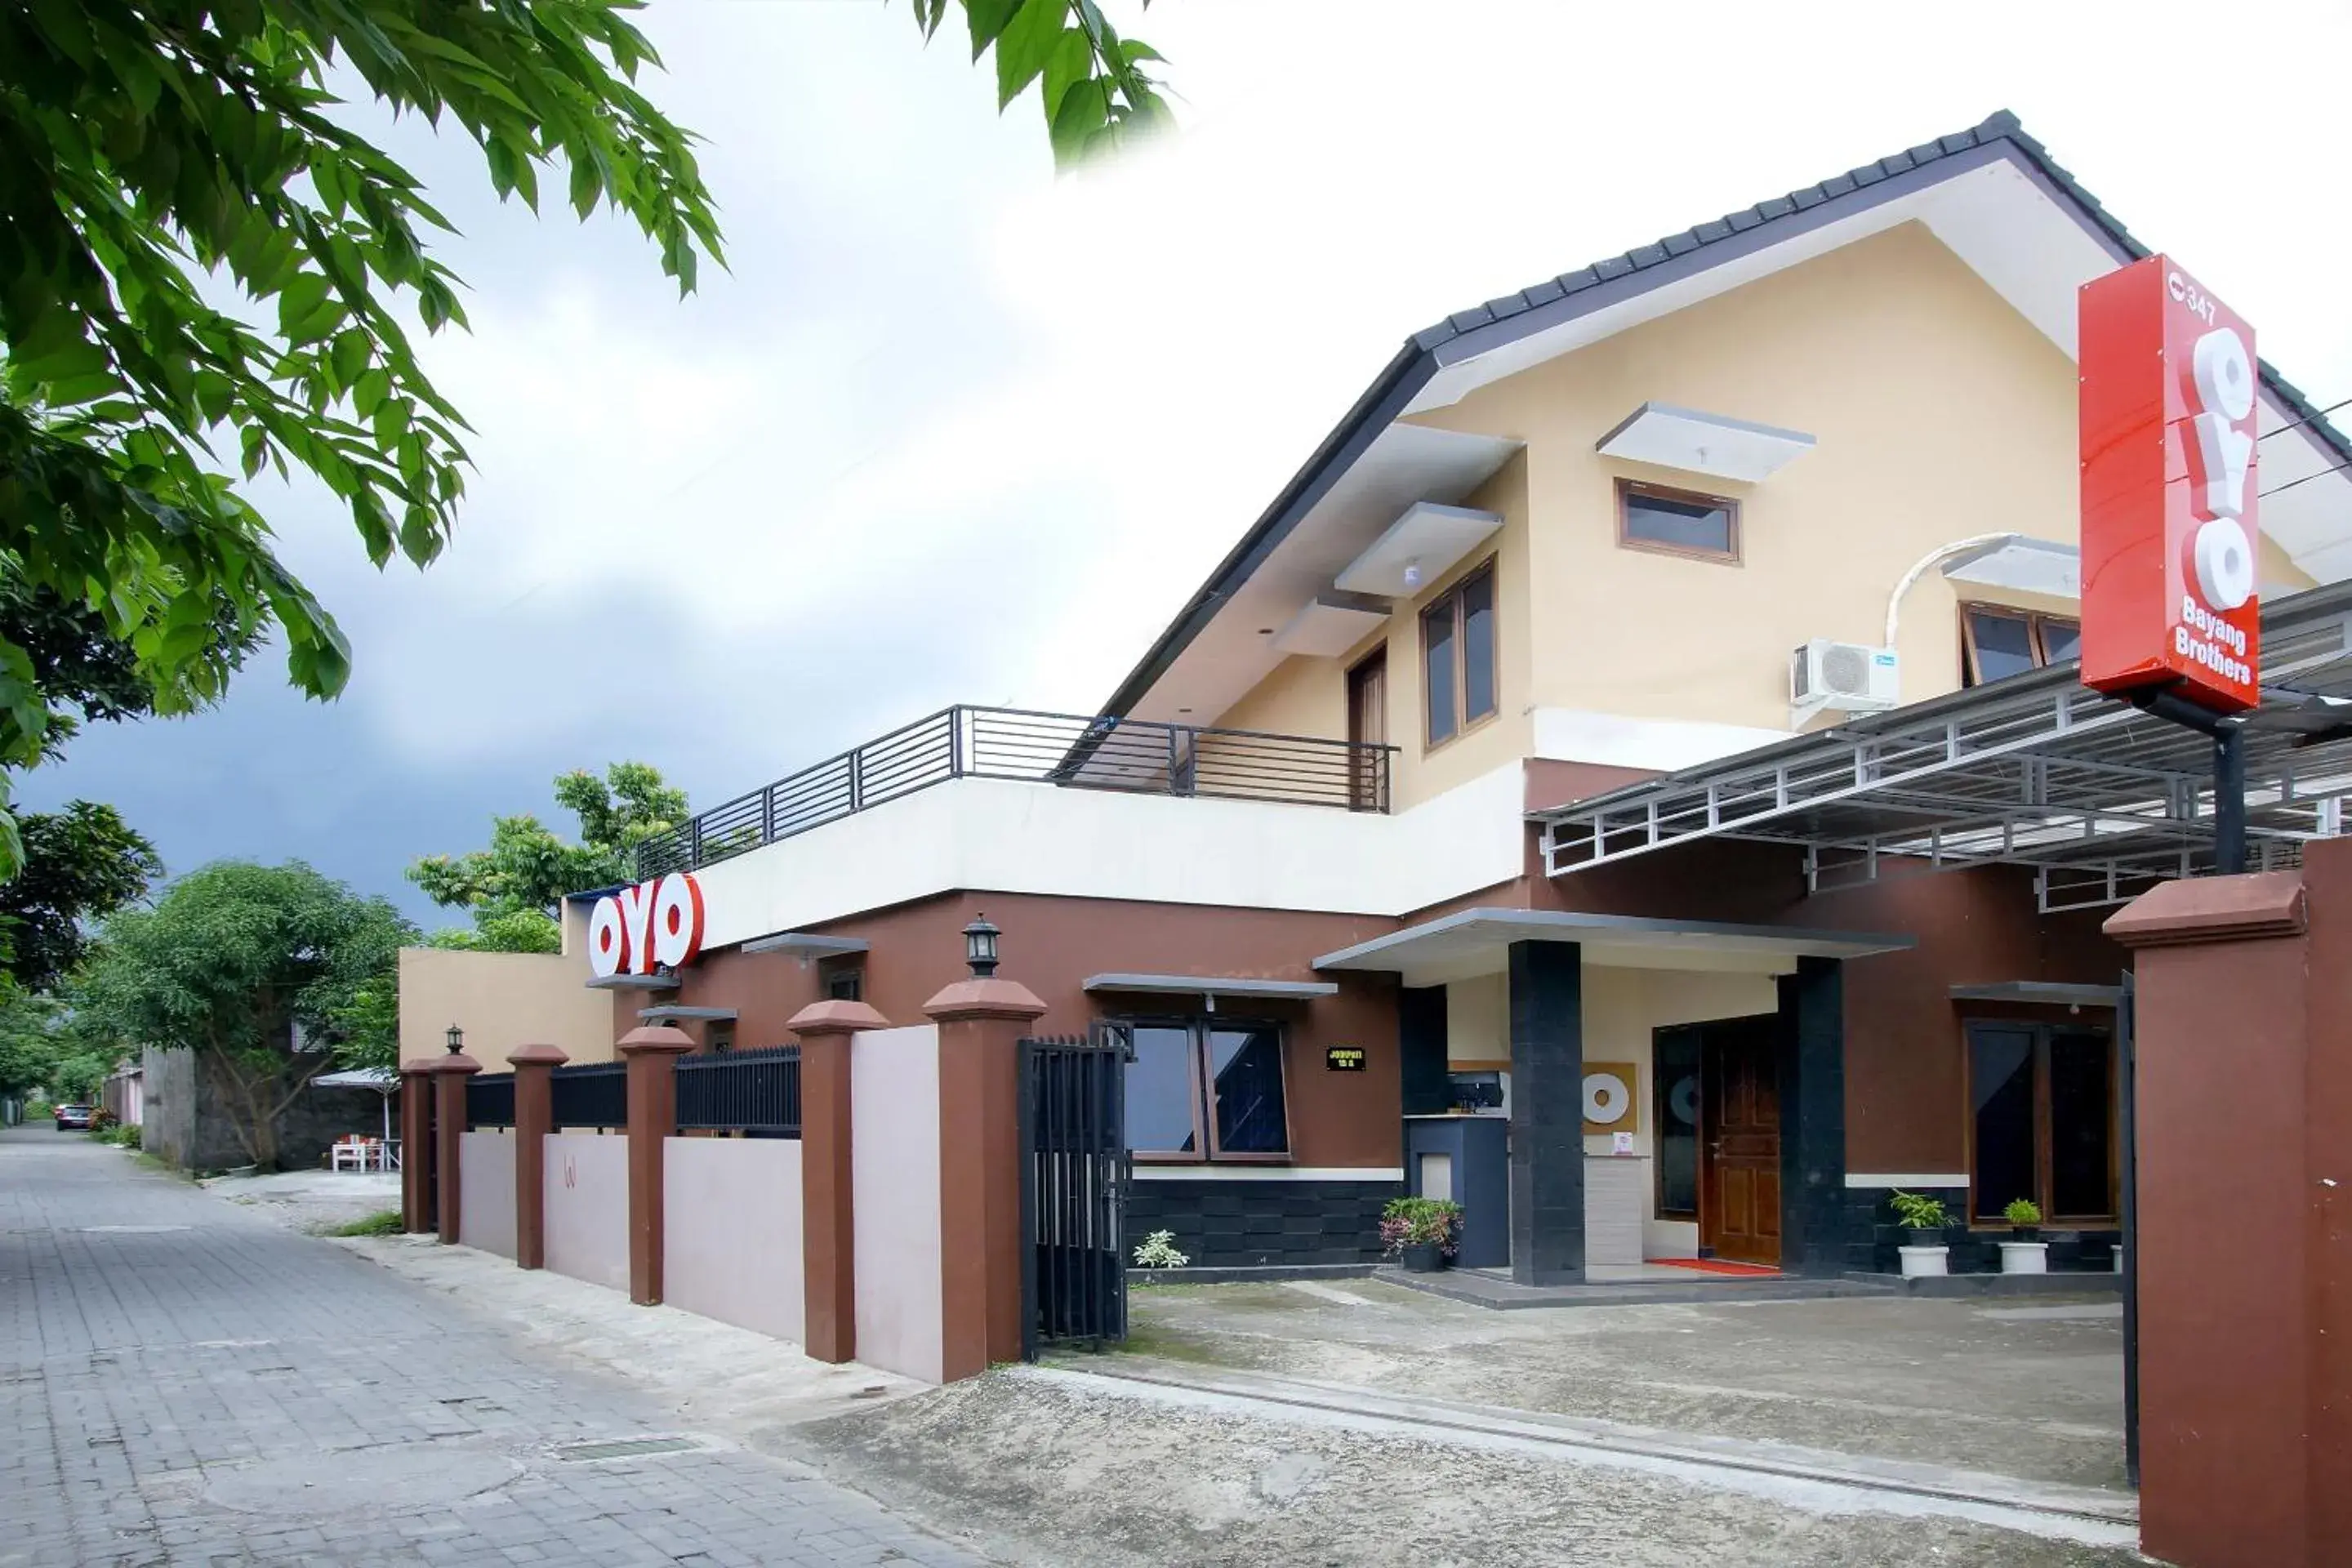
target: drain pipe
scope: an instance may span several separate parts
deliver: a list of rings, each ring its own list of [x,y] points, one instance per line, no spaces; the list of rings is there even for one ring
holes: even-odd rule
[[[1938,547],[1923,557],[1900,578],[1889,598],[1882,647],[1892,647],[1895,645],[1901,603],[1918,579],[1937,563],[1970,550],[1987,546],[2016,542],[2027,537],[2014,531],[1982,534],[1957,541]]]

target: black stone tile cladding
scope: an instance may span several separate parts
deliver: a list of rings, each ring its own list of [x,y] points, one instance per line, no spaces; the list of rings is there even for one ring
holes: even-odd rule
[[[1846,1193],[1847,1268],[1858,1271],[1899,1273],[1899,1246],[1913,1244],[1913,1236],[1896,1224],[1889,1200],[1893,1188],[1847,1188]],[[2043,1226],[2037,1237],[2050,1245],[2048,1266],[2052,1272],[2105,1272],[2112,1268],[2113,1249],[2121,1238],[2116,1229],[2070,1229]],[[1948,1265],[1951,1274],[1998,1273],[2001,1268],[1999,1243],[2010,1234],[2005,1229],[1972,1229],[1957,1223],[1918,1245],[1933,1245],[1937,1240],[1949,1247]],[[1908,1188],[1942,1200],[1951,1215],[1965,1215],[1969,1192],[1963,1188]]]
[[[1130,1183],[1126,1215],[1127,1242],[1130,1249],[1154,1230],[1172,1231],[1175,1246],[1197,1267],[1260,1267],[1279,1265],[1370,1263],[1381,1257],[1377,1226],[1386,1202],[1404,1193],[1402,1182],[1285,1180],[1142,1179]]]

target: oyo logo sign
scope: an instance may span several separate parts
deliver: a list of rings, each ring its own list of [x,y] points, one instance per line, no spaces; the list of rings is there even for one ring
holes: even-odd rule
[[[2081,290],[2079,311],[2083,604],[2081,675],[2085,684],[2106,693],[2167,689],[2223,714],[2245,710],[2260,703],[2258,368],[2252,328],[2168,258],[2151,257],[2097,278]]]
[[[592,973],[600,979],[622,973],[650,974],[659,968],[678,969],[691,963],[700,952],[705,924],[704,899],[698,880],[689,873],[672,873],[600,898],[592,910],[587,931]]]
[[[2210,611],[2219,614],[2240,609],[2254,594],[2256,580],[2254,545],[2243,522],[2255,437],[2251,426],[2257,387],[2252,357],[2245,341],[2234,328],[2223,324],[2197,338],[2191,354],[2190,395],[2196,410],[2190,419],[2201,472],[2193,504],[2207,520],[2195,532],[2193,550],[2196,582]],[[2213,301],[2190,289],[2177,271],[2168,275],[2169,290],[2176,300],[2201,302],[2200,318],[2210,321]]]

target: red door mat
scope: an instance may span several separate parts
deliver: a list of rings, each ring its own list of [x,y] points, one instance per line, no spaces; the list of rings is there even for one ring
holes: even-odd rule
[[[1690,1258],[1663,1258],[1647,1260],[1654,1264],[1685,1268],[1710,1274],[1757,1277],[1776,1277],[1781,1272],[1776,1268],[1726,1260]]]

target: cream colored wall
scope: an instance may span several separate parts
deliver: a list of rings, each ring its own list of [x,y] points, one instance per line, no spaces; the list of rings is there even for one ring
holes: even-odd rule
[[[1507,976],[1500,973],[1451,983],[1446,985],[1446,1040],[1449,1066],[1455,1070],[1508,1070],[1509,1058]]]
[[[464,1030],[466,1053],[491,1071],[507,1071],[507,1054],[525,1044],[553,1044],[565,1051],[573,1062],[614,1060],[613,1005],[610,992],[588,988],[584,946],[576,956],[457,952],[418,948],[400,950],[398,964],[400,1053],[402,1061],[436,1058],[446,1053],[446,1031],[453,1022]]]
[[[1506,519],[1498,532],[1392,614],[1387,626],[1339,658],[1292,656],[1212,723],[1223,727],[1341,739],[1349,733],[1346,672],[1378,649],[1386,651],[1386,710],[1388,739],[1397,749],[1391,794],[1394,809],[1402,810],[1532,752],[1532,730],[1528,693],[1534,637],[1528,586],[1529,530],[1527,470],[1522,458],[1515,458],[1463,504],[1496,512]],[[1490,558],[1496,563],[1497,710],[1495,715],[1433,747],[1425,742],[1420,614]]]
[[[463,1195],[459,1240],[463,1245],[511,1258],[517,1256],[516,1137],[509,1131],[468,1131],[460,1135],[459,1167]]]
[[[1762,727],[1786,727],[1788,651],[1811,637],[1877,644],[1893,585],[1926,552],[1960,539],[2002,530],[2072,544],[2077,515],[2075,367],[1919,224],[1904,225],[1483,388],[1423,422],[1525,439],[1535,530],[1531,590],[1545,610],[1534,629],[1532,702],[1541,706]],[[1819,445],[1760,484],[1738,485],[1604,458],[1596,441],[1646,399],[1811,433]],[[1613,480],[1622,476],[1729,495],[1742,502],[1741,564],[1732,565],[1620,548]],[[1960,680],[1955,584],[1931,570],[1906,597],[1899,642],[1906,701],[1951,690]]]
[[[797,1343],[804,1341],[803,1146],[799,1139],[672,1137],[664,1142],[664,1301],[670,1306]]]
[[[1925,554],[1965,538],[2003,531],[2073,544],[2078,518],[2075,367],[1922,226],[1909,223],[1505,379],[1417,422],[1522,440],[1527,447],[1470,502],[1506,516],[1496,544],[1501,711],[1495,721],[1437,749],[1423,745],[1417,613],[1451,584],[1439,581],[1345,659],[1291,658],[1217,721],[1237,726],[1335,737],[1346,733],[1345,668],[1374,646],[1387,645],[1390,739],[1399,746],[1396,803],[1406,806],[1532,749],[1531,710],[1542,708],[1775,730],[1788,726],[1787,656],[1811,637],[1878,644],[1895,584]],[[1819,445],[1760,484],[1739,485],[1601,457],[1594,444],[1637,405],[1651,399],[1807,432]],[[1741,501],[1741,563],[1729,565],[1619,547],[1614,482],[1620,476],[1728,495]],[[1962,679],[1958,607],[1963,599],[2074,615],[2078,603],[1954,583],[1931,567],[1905,595],[1898,639],[1906,701],[1951,691]],[[2261,576],[2272,587],[2310,584],[2268,540]]]
[[[625,1292],[630,1289],[627,1137],[573,1137],[551,1133],[544,1145],[542,1197],[544,1264],[548,1270]]]
[[[944,1305],[940,1218],[939,1031],[935,1025],[870,1030],[856,1036],[851,1055],[853,1226],[856,1345],[859,1361],[936,1385],[944,1380]]]

